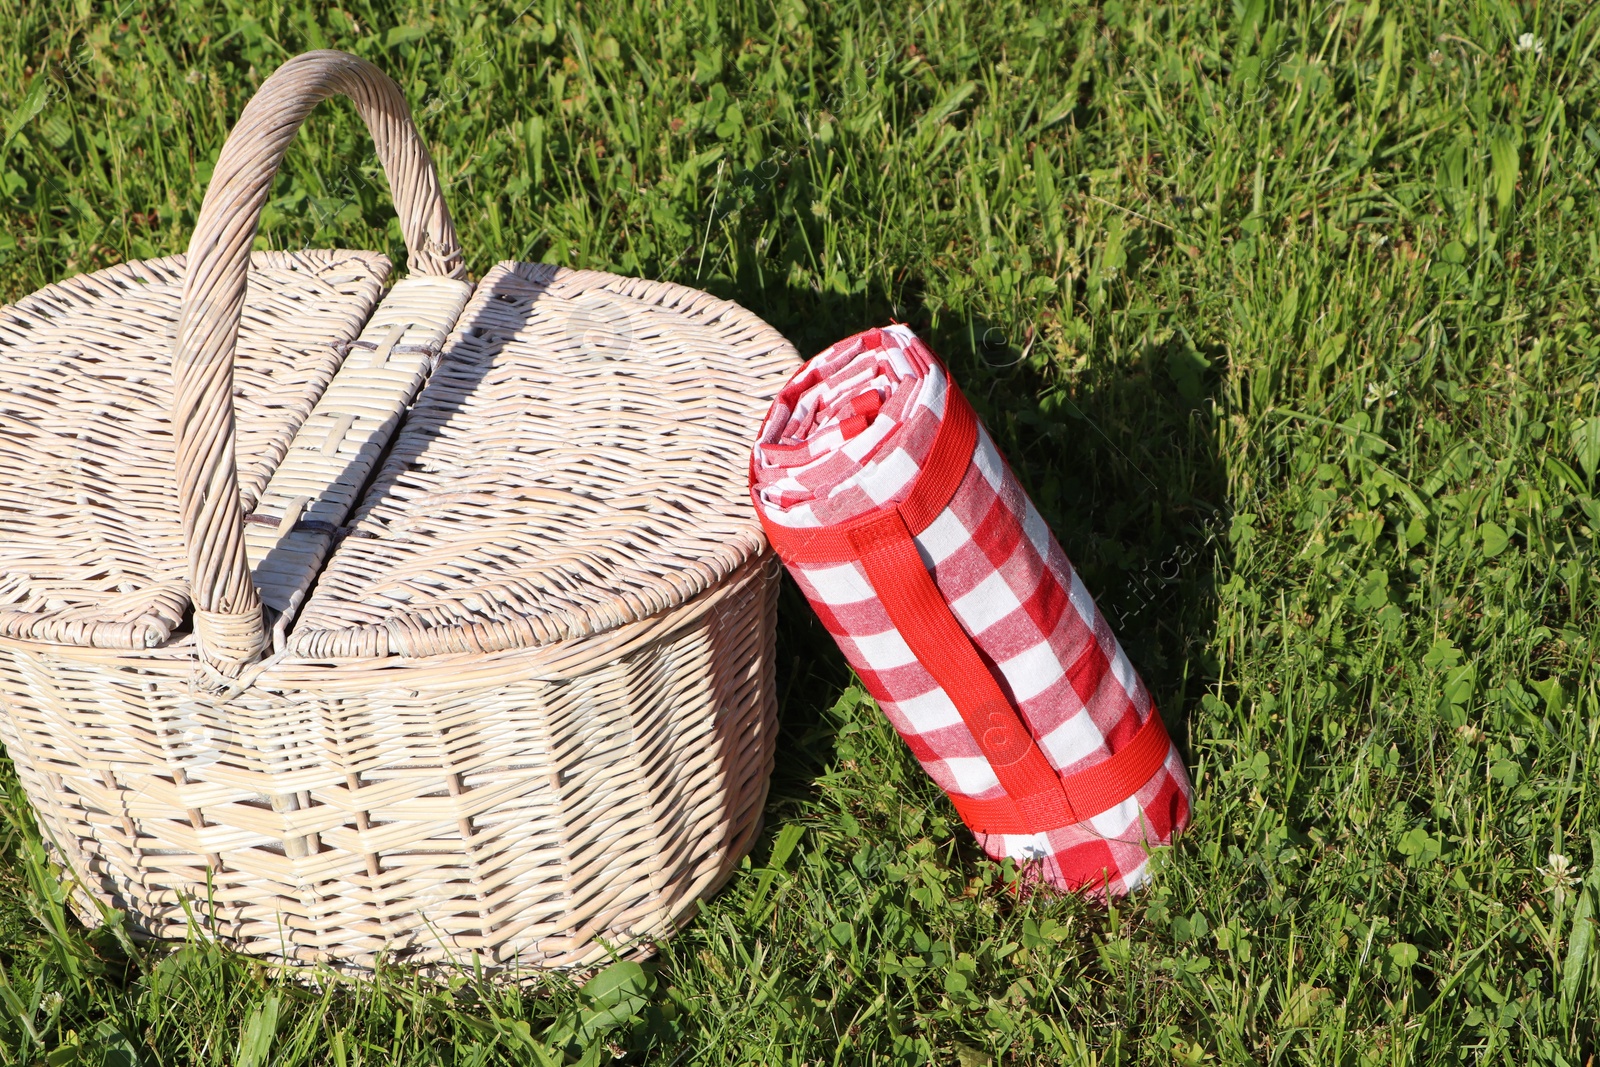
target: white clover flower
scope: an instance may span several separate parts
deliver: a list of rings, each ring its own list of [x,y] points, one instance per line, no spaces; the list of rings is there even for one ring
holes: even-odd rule
[[[1387,384],[1380,386],[1378,382],[1374,381],[1368,384],[1364,401],[1364,406],[1370,406],[1375,403],[1386,401],[1397,394],[1397,389]]]
[[[1519,52],[1533,52],[1536,57],[1544,55],[1544,42],[1536,37],[1531,33],[1523,33],[1518,38],[1514,49]]]
[[[1560,907],[1565,901],[1571,889],[1579,884],[1581,879],[1567,856],[1551,850],[1548,856],[1548,865],[1537,869],[1546,879],[1546,890],[1554,895],[1556,907]]]

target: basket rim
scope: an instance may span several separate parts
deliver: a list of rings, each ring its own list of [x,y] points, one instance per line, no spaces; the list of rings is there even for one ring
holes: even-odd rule
[[[552,682],[566,681],[583,676],[597,663],[612,661],[643,645],[666,638],[692,624],[749,581],[777,579],[782,564],[768,546],[762,551],[704,590],[662,611],[579,637],[544,644],[518,645],[488,651],[454,651],[415,655],[392,654],[380,657],[298,655],[289,651],[261,659],[236,679],[212,678],[220,695],[253,687],[303,689],[314,682],[327,681],[334,689],[341,678],[372,681],[382,675],[409,688],[457,688],[477,670],[496,672],[509,663],[518,663],[521,677]],[[201,660],[193,631],[185,629],[161,644],[140,648],[109,648],[0,636],[0,651],[15,651],[95,668],[111,667],[188,676]],[[418,680],[413,674],[449,670],[434,681]]]

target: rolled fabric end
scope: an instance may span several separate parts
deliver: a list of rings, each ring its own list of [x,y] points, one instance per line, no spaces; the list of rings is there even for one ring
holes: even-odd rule
[[[1061,548],[938,359],[907,326],[893,325],[843,339],[804,364],[781,390],[762,425],[751,459],[750,492],[769,539],[844,655],[930,777],[946,792],[988,856],[1015,859],[1032,877],[1057,889],[1095,895],[1127,893],[1145,880],[1151,849],[1169,844],[1189,821],[1193,787],[1150,695]]]

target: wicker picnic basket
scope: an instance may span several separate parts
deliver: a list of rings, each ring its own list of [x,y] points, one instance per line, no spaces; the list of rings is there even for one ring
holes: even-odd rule
[[[250,953],[363,968],[383,959],[560,968],[646,952],[729,874],[756,836],[774,750],[774,566],[744,490],[749,439],[798,355],[773,329],[737,305],[679,286],[541,265],[502,263],[471,285],[434,169],[397,86],[365,60],[324,50],[286,62],[250,101],[219,157],[187,254],[75,276],[0,310],[0,732],[51,846],[74,876],[76,908],[92,924],[110,904],[146,936],[173,937],[198,927]],[[258,218],[283,152],[318,101],[349,95],[370,129],[403,225],[411,275],[386,289],[387,257],[367,251],[252,252]]]

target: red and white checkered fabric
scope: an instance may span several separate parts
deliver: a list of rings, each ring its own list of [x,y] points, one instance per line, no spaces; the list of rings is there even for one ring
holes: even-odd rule
[[[1149,693],[1050,531],[937,359],[908,328],[897,324],[842,340],[802,366],[774,401],[752,456],[751,492],[771,541],[851,665],[933,780],[948,793],[990,857],[1011,856],[1058,889],[1123,894],[1143,881],[1150,847],[1167,844],[1188,822],[1192,790],[1179,754],[1167,738]]]

